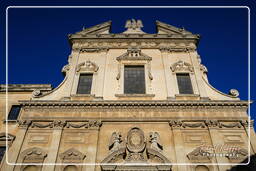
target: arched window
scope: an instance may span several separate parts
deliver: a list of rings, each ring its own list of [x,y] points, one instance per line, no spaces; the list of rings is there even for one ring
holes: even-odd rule
[[[39,171],[38,167],[33,165],[29,165],[27,166],[22,170],[25,171]]]
[[[65,167],[64,170],[65,171],[78,171],[77,167],[73,165],[69,165]]]
[[[209,168],[208,167],[203,165],[199,165],[198,167],[197,165],[195,171],[209,171]]]

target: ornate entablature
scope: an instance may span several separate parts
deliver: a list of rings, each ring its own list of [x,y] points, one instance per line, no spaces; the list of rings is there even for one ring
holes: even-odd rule
[[[169,51],[182,52],[193,51],[196,49],[197,43],[199,39],[199,35],[192,34],[183,28],[182,29],[157,21],[156,24],[158,33],[154,34],[147,34],[140,29],[143,27],[141,20],[130,19],[132,20],[127,20],[125,27],[127,30],[122,33],[114,34],[110,33],[111,22],[106,22],[95,26],[90,28],[84,29],[81,31],[74,34],[69,34],[69,40],[72,45],[72,51],[89,52],[99,52],[103,50],[107,50],[112,48],[119,49],[126,49],[132,47],[137,47],[147,49],[153,48],[158,49],[162,51]]]

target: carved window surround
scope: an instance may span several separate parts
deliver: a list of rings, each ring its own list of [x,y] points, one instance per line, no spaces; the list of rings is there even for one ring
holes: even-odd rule
[[[118,72],[116,78],[116,79],[118,82],[118,89],[117,94],[123,94],[124,90],[124,66],[127,65],[143,65],[145,70],[145,82],[146,94],[152,94],[152,84],[153,76],[151,72],[151,63],[152,57],[147,56],[146,54],[142,53],[140,49],[134,48],[129,48],[126,53],[125,53],[115,59],[118,61]],[[116,97],[123,97],[117,95]]]
[[[78,99],[76,98],[83,100],[87,100],[88,98],[88,95],[86,94],[77,94],[78,85],[79,81],[80,74],[93,74],[92,81],[91,90],[91,94],[90,94],[92,97],[89,97],[90,100],[93,96],[93,95],[95,92],[96,83],[98,70],[99,70],[99,66],[95,63],[89,60],[86,61],[81,63],[79,63],[76,67],[76,73],[74,77],[74,84],[72,88],[71,97],[72,95],[73,99]],[[79,98],[78,97],[79,95]]]
[[[177,100],[200,100],[200,96],[198,94],[198,89],[197,85],[194,71],[194,67],[190,64],[186,62],[179,60],[171,65],[170,68],[172,75],[174,79],[175,85],[175,92],[178,92],[176,93],[174,98]],[[176,74],[186,74],[184,73],[189,74],[190,80],[191,80],[192,88],[193,91],[195,96],[189,96],[192,94],[186,95],[188,94],[179,94],[178,84]],[[169,98],[171,98],[170,96]]]
[[[42,149],[37,147],[32,147],[34,148],[30,148],[25,150],[20,154],[19,163],[24,163],[25,164],[24,165],[18,166],[18,167],[22,168],[20,169],[22,170],[27,167],[26,163],[32,163],[39,164],[43,164],[45,159],[47,156],[47,152]],[[42,169],[42,165],[36,165],[36,167],[40,170]],[[32,165],[30,164],[28,165]]]

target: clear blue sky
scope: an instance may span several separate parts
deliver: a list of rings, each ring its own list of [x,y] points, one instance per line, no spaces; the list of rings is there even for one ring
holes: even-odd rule
[[[185,9],[170,8],[166,9],[152,8],[148,9],[142,8],[137,9],[133,8],[127,9],[122,8],[118,9],[90,9],[86,8],[82,9],[53,9],[9,9],[9,15],[8,19],[9,23],[9,48],[8,65],[9,83],[14,84],[52,84],[55,88],[63,79],[61,69],[67,62],[67,58],[71,50],[67,39],[67,35],[79,31],[84,27],[89,27],[112,19],[112,33],[118,33],[124,31],[125,20],[133,18],[142,20],[144,25],[143,30],[148,33],[155,33],[155,20],[159,20],[166,23],[179,27],[183,27],[193,33],[202,35],[198,48],[198,52],[201,56],[202,62],[208,69],[208,75],[209,81],[214,87],[226,94],[232,88],[237,89],[240,93],[240,98],[244,100],[248,99],[248,10],[245,8],[240,8],[230,9],[226,8],[220,9],[214,8],[201,9],[197,8]],[[255,46],[253,37],[255,37],[255,9],[252,5],[251,10],[253,14],[251,19],[253,28],[251,28],[252,32],[251,71],[251,98],[255,99],[253,87],[255,87],[255,67],[253,67],[255,62]],[[58,4],[56,0],[55,3],[30,3],[12,3],[8,2],[1,4],[1,37],[5,37],[5,30],[3,26],[5,25],[5,7],[9,5],[88,5],[88,4],[66,3]],[[5,83],[5,40],[1,38],[1,62],[0,83]],[[140,3],[138,4],[124,3],[115,5],[163,5],[164,1],[157,4],[151,2],[147,4]],[[201,5],[251,5],[235,3],[226,4],[220,3],[200,4]],[[198,5],[198,3],[191,4],[179,3],[165,4],[166,5]],[[256,120],[255,109],[255,105],[252,105],[252,117]],[[99,4],[88,3],[91,5],[114,5],[112,4]]]

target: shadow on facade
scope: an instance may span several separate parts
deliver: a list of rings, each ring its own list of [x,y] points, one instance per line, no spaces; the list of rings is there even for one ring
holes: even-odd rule
[[[255,154],[251,156],[250,157],[250,163],[247,165],[240,165],[234,166],[229,170],[227,171],[255,171],[256,169],[256,156]],[[245,159],[245,160],[240,163],[246,163],[248,162],[248,158]]]

